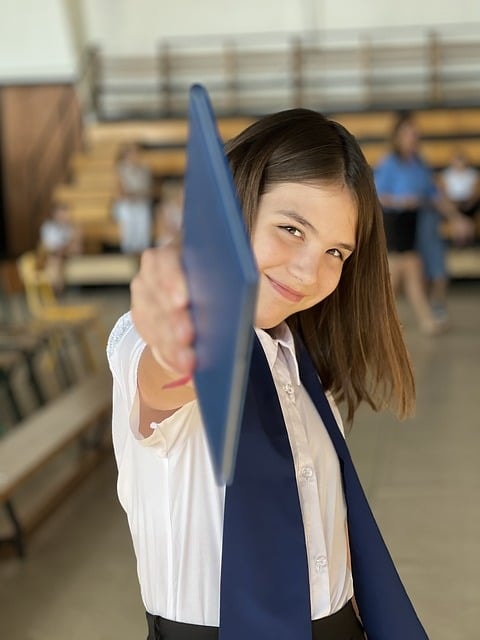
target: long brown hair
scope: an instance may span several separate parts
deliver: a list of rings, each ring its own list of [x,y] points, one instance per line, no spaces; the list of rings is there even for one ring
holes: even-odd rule
[[[314,307],[295,314],[287,320],[292,329],[300,335],[314,362],[325,389],[330,390],[338,402],[346,402],[347,418],[350,423],[358,406],[363,400],[376,410],[389,406],[401,418],[414,412],[415,388],[411,364],[403,338],[390,281],[381,209],[376,193],[371,170],[356,140],[344,127],[314,111],[303,109],[292,109],[262,118],[225,145],[249,233],[253,230],[261,195],[273,184],[288,182],[347,185],[356,201],[358,209],[356,249],[345,264],[339,284],[333,293]]]

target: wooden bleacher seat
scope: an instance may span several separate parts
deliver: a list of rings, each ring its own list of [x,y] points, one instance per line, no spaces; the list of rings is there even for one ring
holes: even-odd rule
[[[388,137],[393,123],[393,115],[392,111],[382,111],[373,113],[369,112],[349,113],[335,113],[329,114],[330,118],[338,122],[347,128],[353,135],[359,139],[371,138],[375,139]]]
[[[156,176],[174,176],[183,175],[185,168],[185,146],[179,148],[157,148],[149,150],[144,150],[140,152],[140,158],[151,170]],[[83,152],[75,154],[70,163],[71,169],[75,175],[86,171],[90,171],[115,178],[115,163],[114,159],[93,153],[87,153]]]
[[[98,123],[90,125],[86,137],[87,148],[96,148],[98,144],[114,143],[119,145],[134,142],[145,144],[165,145],[174,144],[185,145],[188,134],[188,124],[186,119],[169,119],[154,121],[135,121],[108,123]],[[222,118],[218,119],[218,126],[221,137],[226,141],[236,135],[254,121],[254,118],[241,116],[243,117]]]
[[[447,271],[450,277],[458,279],[474,279],[480,277],[480,247],[476,246],[471,247],[450,247],[447,252],[446,256],[447,266]]]
[[[79,202],[86,205],[91,204],[100,204],[109,206],[112,204],[113,192],[111,187],[100,187],[96,189],[88,186],[73,184],[61,184],[56,187],[53,193],[53,200],[63,202],[69,205],[74,205]]]
[[[468,109],[431,109],[415,111],[415,118],[423,137],[448,136],[453,138],[469,134],[480,135],[480,108],[470,108]],[[359,139],[375,139],[388,138],[394,121],[394,110],[384,110],[386,111],[340,112],[331,113],[330,117],[344,125],[348,129]]]
[[[18,555],[23,556],[25,551],[26,538],[68,493],[99,461],[108,449],[104,446],[102,430],[106,425],[111,411],[111,377],[105,368],[89,376],[34,413],[0,438],[0,502],[6,507],[11,530],[0,537],[0,543],[13,545]],[[74,442],[78,442],[84,438],[79,456],[67,475],[63,474],[53,490],[36,503],[25,513],[13,503],[20,488]],[[94,429],[100,429],[95,434]]]
[[[112,253],[97,255],[88,255],[72,256],[68,258],[65,264],[65,282],[69,285],[101,285],[128,284],[133,278],[138,270],[138,259],[136,256]]]
[[[112,205],[110,199],[105,199],[94,202],[90,202],[84,199],[79,199],[70,203],[70,214],[72,222],[77,226],[82,228],[90,223],[104,222],[112,219]]]
[[[140,143],[154,143],[163,144],[182,143],[186,140],[188,133],[188,125],[185,119],[170,119],[157,121],[134,121],[107,123],[97,123],[89,126],[86,136],[86,143],[88,148],[97,148],[97,146],[108,143],[118,146],[136,141]]]
[[[456,139],[423,140],[421,143],[421,151],[422,155],[428,164],[434,168],[439,169],[445,167],[449,162],[455,151],[461,149],[467,156],[474,165],[480,166],[480,138],[476,139],[464,139],[460,140]],[[389,142],[387,141],[369,141],[359,142],[367,160],[371,166],[375,166],[390,150]]]

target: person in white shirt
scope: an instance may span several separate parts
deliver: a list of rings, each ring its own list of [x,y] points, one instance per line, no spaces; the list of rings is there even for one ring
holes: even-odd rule
[[[463,152],[457,151],[452,157],[451,161],[447,167],[440,172],[439,177],[439,184],[441,189],[444,194],[462,213],[471,217],[478,217],[480,214],[480,173],[477,168],[471,165],[466,156]]]
[[[412,414],[415,396],[413,374],[400,327],[390,283],[381,211],[371,172],[355,139],[340,125],[311,110],[294,109],[260,119],[225,146],[259,271],[259,288],[254,329],[273,380],[290,445],[304,531],[312,639],[355,640],[366,637],[352,603],[354,598],[345,505],[339,461],[323,423],[299,375],[298,338],[303,342],[315,366],[339,425],[341,421],[335,402],[343,403],[348,423],[363,400],[376,410],[389,406],[400,418]],[[211,640],[221,637],[222,544],[226,489],[216,483],[192,378],[195,365],[194,333],[179,242],[170,242],[143,252],[140,269],[131,286],[131,311],[118,320],[110,336],[107,351],[113,378],[113,437],[118,470],[118,494],[128,519],[136,555],[140,587],[149,625],[149,640],[195,638]],[[266,640],[275,637],[273,633],[257,637]],[[281,597],[284,584],[274,586]]]
[[[51,204],[49,217],[42,222],[40,229],[40,237],[39,250],[40,258],[45,261],[45,266],[53,287],[56,293],[62,293],[64,286],[64,264],[68,256],[80,254],[83,248],[83,236],[81,230],[72,222],[69,207],[65,202],[56,201]]]
[[[114,204],[113,215],[119,225],[120,233],[120,248],[123,253],[140,253],[152,244],[152,212],[151,208],[152,186],[152,176],[150,170],[141,159],[139,146],[135,144],[130,144],[120,149],[116,163],[117,185],[117,196]]]

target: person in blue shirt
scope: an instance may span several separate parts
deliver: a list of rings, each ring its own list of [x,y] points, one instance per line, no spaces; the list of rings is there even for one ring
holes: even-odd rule
[[[462,240],[469,236],[472,230],[470,221],[457,210],[438,190],[435,183],[433,173],[418,152],[419,140],[418,131],[411,113],[398,114],[392,130],[392,150],[376,167],[374,173],[376,187],[382,207],[392,282],[395,292],[402,287],[423,331],[431,336],[446,329],[446,318],[437,316],[429,301],[425,285],[425,277],[432,283],[432,301],[438,306],[444,307],[446,295],[447,281],[443,241],[438,229],[440,214],[449,220],[453,239]]]

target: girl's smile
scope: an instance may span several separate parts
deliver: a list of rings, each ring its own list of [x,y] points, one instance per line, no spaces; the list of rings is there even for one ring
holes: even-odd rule
[[[328,296],[338,285],[344,263],[354,250],[357,219],[357,206],[348,188],[342,185],[324,185],[308,183],[281,183],[270,188],[261,198],[252,238],[252,244],[260,275],[259,292],[256,315],[256,326],[266,329],[274,327],[294,313],[310,308]]]
[[[295,291],[287,286],[283,285],[267,275],[266,278],[270,283],[273,289],[277,291],[280,295],[293,302],[299,302],[304,297],[302,293]]]

